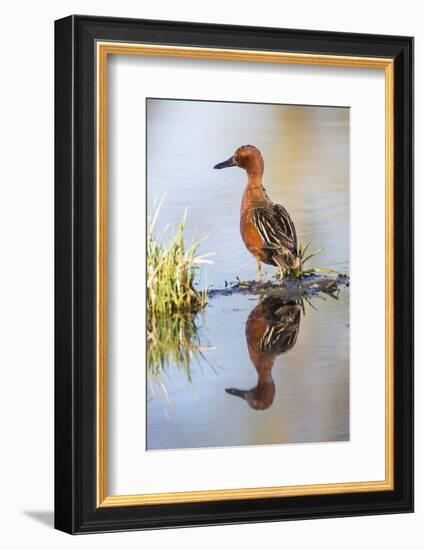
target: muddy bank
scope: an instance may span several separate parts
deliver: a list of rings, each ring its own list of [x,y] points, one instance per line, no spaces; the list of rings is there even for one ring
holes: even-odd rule
[[[254,280],[246,281],[237,280],[226,283],[226,287],[222,289],[210,289],[208,292],[208,298],[238,294],[245,294],[273,296],[288,300],[312,297],[319,294],[325,294],[337,299],[340,291],[343,288],[349,287],[349,276],[340,274],[320,274],[312,273],[305,276],[300,280],[288,278],[281,282],[276,280],[260,283]]]

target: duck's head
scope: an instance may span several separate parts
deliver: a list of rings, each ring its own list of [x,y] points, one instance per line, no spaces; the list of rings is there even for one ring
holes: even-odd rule
[[[258,148],[252,145],[243,145],[237,149],[233,156],[223,162],[219,163],[214,166],[214,169],[219,169],[236,166],[245,169],[248,175],[263,175],[264,165],[262,155]]]
[[[239,397],[245,400],[252,409],[257,410],[266,410],[272,405],[275,395],[275,384],[271,377],[271,380],[267,383],[258,382],[258,385],[250,390],[242,390],[235,388],[226,388],[225,392],[231,395]]]

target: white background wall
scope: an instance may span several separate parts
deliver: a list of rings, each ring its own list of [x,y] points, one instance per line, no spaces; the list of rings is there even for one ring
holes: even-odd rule
[[[416,369],[416,514],[295,522],[72,537],[52,530],[53,484],[53,29],[53,20],[72,13],[329,30],[414,35],[416,39],[416,205],[423,205],[422,177],[424,70],[424,30],[420,3],[412,0],[376,2],[357,0],[344,3],[339,0],[305,0],[301,2],[232,0],[204,2],[197,0],[157,0],[153,2],[132,2],[128,0],[43,1],[33,2],[16,1],[3,4],[1,29],[0,128],[0,247],[1,255],[0,284],[0,364],[3,377],[0,386],[0,419],[1,433],[0,470],[0,540],[4,548],[23,548],[29,545],[42,548],[110,548],[114,547],[203,548],[227,547],[258,548],[269,546],[326,549],[342,547],[346,550],[360,547],[421,548],[423,543],[424,499],[423,474],[424,408],[421,396],[424,378],[421,368],[423,361],[423,317],[419,307],[424,305],[422,286],[418,284],[416,290],[416,332],[417,336]],[[416,273],[423,272],[423,216],[416,215]]]

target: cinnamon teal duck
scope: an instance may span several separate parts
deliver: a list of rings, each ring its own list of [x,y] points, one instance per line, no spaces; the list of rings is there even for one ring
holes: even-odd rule
[[[232,157],[225,161],[215,165],[213,169],[220,169],[237,166],[245,170],[247,174],[247,184],[242,198],[240,216],[240,228],[241,236],[245,245],[251,254],[256,257],[258,269],[258,279],[261,283],[261,262],[278,267],[282,278],[288,270],[297,269],[300,265],[297,247],[297,237],[294,224],[287,210],[281,205],[273,203],[268,196],[262,182],[264,170],[264,163],[262,155],[258,148],[252,145],[245,145],[238,148]]]
[[[224,390],[229,394],[245,399],[250,407],[256,410],[264,410],[270,407],[274,400],[275,392],[275,385],[272,375],[272,370],[276,357],[292,349],[296,343],[299,331],[302,308],[302,301],[288,301],[274,297],[266,297],[252,310],[247,319],[245,327],[246,340],[250,359],[255,367],[258,377],[256,386],[248,390],[243,390],[235,388],[228,388]]]

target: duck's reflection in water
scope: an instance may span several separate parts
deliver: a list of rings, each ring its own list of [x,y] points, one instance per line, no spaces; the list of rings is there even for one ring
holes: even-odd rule
[[[273,402],[275,394],[275,385],[272,375],[273,364],[277,356],[291,349],[295,344],[298,336],[301,314],[304,305],[299,301],[289,301],[273,297],[266,297],[252,310],[247,319],[245,327],[245,332],[249,355],[258,375],[258,380],[256,386],[249,390],[243,390],[235,388],[228,388],[224,390],[229,394],[243,398],[254,410],[264,410],[270,407]]]

